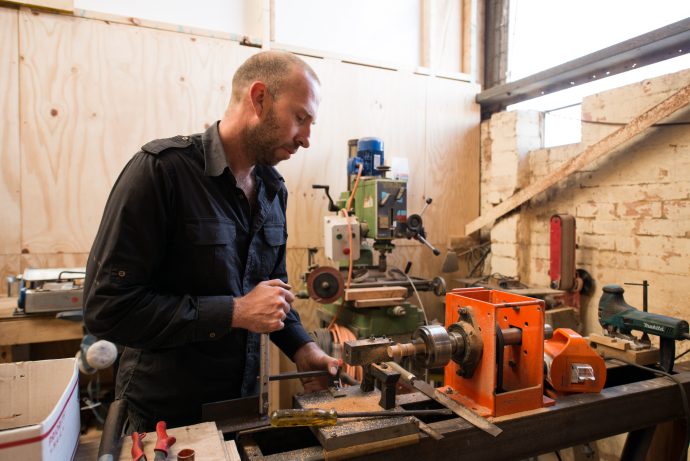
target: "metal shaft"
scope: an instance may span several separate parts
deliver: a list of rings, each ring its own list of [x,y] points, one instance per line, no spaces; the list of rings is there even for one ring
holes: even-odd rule
[[[393,410],[381,411],[359,412],[347,412],[337,413],[339,418],[375,417],[404,416],[424,416],[447,415],[451,415],[454,413],[449,409],[442,409],[408,410]]]

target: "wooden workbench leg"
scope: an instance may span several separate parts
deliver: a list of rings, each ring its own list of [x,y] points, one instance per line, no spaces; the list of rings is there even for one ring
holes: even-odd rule
[[[641,429],[628,433],[625,444],[622,451],[620,461],[645,461],[649,447],[653,438],[656,426],[652,426]]]
[[[656,431],[647,456],[647,461],[660,460],[673,460],[686,459],[687,456],[682,457],[683,452],[687,449],[686,440],[686,423],[685,419],[679,419],[659,424]]]

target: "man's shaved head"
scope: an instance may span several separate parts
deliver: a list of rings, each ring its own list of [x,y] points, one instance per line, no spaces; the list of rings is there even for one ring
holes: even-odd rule
[[[268,90],[274,98],[279,94],[283,86],[295,69],[301,70],[316,82],[320,83],[315,71],[304,61],[292,53],[280,51],[264,51],[256,54],[247,59],[237,70],[232,81],[232,102],[239,102],[250,85],[257,80],[266,84]]]

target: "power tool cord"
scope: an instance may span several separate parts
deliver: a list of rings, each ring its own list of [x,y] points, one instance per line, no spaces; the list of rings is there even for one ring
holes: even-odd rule
[[[349,289],[352,281],[353,263],[353,253],[352,249],[353,245],[352,232],[349,210],[351,209],[352,202],[363,171],[363,164],[359,164],[358,171],[351,193],[346,203],[345,208],[340,210],[346,219],[348,231],[349,245],[350,250],[349,254],[348,277],[346,283],[346,289]],[[345,304],[345,296],[343,296],[342,301],[330,323],[327,328],[330,329],[336,322]]]
[[[686,430],[684,446],[685,447],[679,459],[681,461],[687,460],[687,454],[688,444],[690,441],[690,407],[685,389],[682,382],[674,375],[663,371],[641,365],[619,358],[607,358],[604,360],[616,360],[637,368],[662,376],[667,377],[679,386],[685,414],[686,424]]]

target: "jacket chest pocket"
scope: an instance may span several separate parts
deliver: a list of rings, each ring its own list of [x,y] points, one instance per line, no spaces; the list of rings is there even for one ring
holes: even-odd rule
[[[276,265],[283,256],[283,252],[287,236],[283,224],[273,225],[267,224],[261,229],[262,245],[263,247],[258,255],[263,274],[268,277],[275,272]]]
[[[200,281],[204,289],[212,288],[219,289],[227,286],[229,281],[229,268],[238,267],[237,254],[235,247],[236,239],[236,230],[234,224],[230,221],[214,219],[202,219],[185,223],[185,236],[187,241],[186,250],[186,261],[189,265],[186,269],[191,272],[191,279]]]

